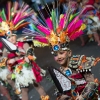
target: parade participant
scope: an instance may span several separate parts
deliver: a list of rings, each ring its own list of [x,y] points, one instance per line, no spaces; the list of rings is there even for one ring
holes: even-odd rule
[[[99,4],[100,6],[100,1],[99,0],[95,0],[94,6],[95,6],[98,11],[100,9]]]
[[[45,75],[45,71],[40,68],[35,62],[34,60],[36,59],[35,54],[34,56],[33,48],[29,47],[30,46],[26,43],[22,42],[17,42],[17,35],[15,34],[13,34],[13,32],[18,30],[29,24],[29,23],[26,18],[27,18],[31,15],[34,14],[34,11],[30,9],[28,5],[23,3],[20,8],[18,2],[15,1],[13,5],[10,1],[9,3],[8,1],[7,8],[8,6],[7,13],[6,13],[4,8],[1,12],[1,24],[0,28],[1,36],[5,36],[9,42],[13,44],[13,45],[17,47],[17,50],[11,51],[7,50],[7,58],[8,56],[7,62],[7,66],[11,73],[12,74],[7,75],[7,79],[9,84],[15,89],[15,93],[20,94],[21,91],[22,99],[23,100],[28,100],[28,88],[30,84],[34,84],[34,86],[38,92],[39,92],[40,96],[45,96],[46,94],[42,86],[39,84],[37,83],[40,82],[42,80],[42,76],[41,74],[43,71]],[[15,85],[14,83],[15,81]]]
[[[39,84],[37,83],[40,82],[42,80],[41,71],[41,69],[35,62],[36,57],[35,56],[33,50],[33,48],[29,47],[28,43],[21,42],[17,42],[16,35],[13,34],[9,37],[8,38],[9,41],[17,46],[18,50],[17,55],[15,52],[11,53],[8,54],[8,64],[9,68],[13,69],[14,68],[12,75],[13,76],[8,75],[10,76],[8,77],[15,78],[15,85],[17,89],[16,93],[17,92],[19,91],[17,90],[21,88],[22,94],[22,100],[28,100],[28,87],[30,84],[34,84],[35,89],[39,92],[40,96],[44,95],[45,96],[46,94],[42,86]]]
[[[96,10],[89,12],[91,14],[87,14],[87,16],[84,20],[84,21],[87,25],[87,34],[91,35],[92,33],[93,35],[95,40],[98,44],[99,47],[100,45],[100,40],[98,32],[100,26],[98,22],[100,21],[98,16],[96,14]]]
[[[94,39],[91,37],[93,36],[95,40],[98,44],[99,47],[100,45],[100,40],[98,32],[97,34],[97,29],[99,29],[98,26],[99,28],[98,20],[99,22],[98,17],[96,14],[96,9],[94,10],[93,8],[93,10],[87,13],[86,17],[84,17],[84,21],[86,25],[87,23],[87,33],[90,39],[90,41]],[[94,5],[95,1],[96,0],[82,0],[82,4],[81,2],[82,6],[89,5]]]
[[[70,80],[70,78],[74,80],[76,85],[78,86],[75,88],[75,92],[78,93],[79,93],[79,95],[75,94],[69,94],[71,93],[67,91],[66,94],[67,94],[66,99],[69,95],[70,99],[73,99],[71,98],[73,95],[76,96],[75,100],[82,100],[86,99],[88,100],[92,98],[97,100],[98,98],[98,96],[99,94],[96,95],[96,92],[98,89],[99,84],[95,82],[95,80],[93,74],[91,72],[91,68],[93,65],[94,67],[96,63],[100,60],[99,58],[87,57],[84,55],[73,55],[72,57],[72,52],[68,46],[67,48],[69,49],[65,50],[60,50],[55,52],[54,57],[55,61],[59,64],[61,65],[60,69],[62,73],[64,73]],[[59,100],[63,100],[62,98],[64,97],[62,96]]]
[[[7,87],[5,87],[5,85],[7,81],[7,75],[11,73],[10,72],[7,67],[6,64],[7,58],[3,55],[5,55],[3,51],[3,47],[4,49],[2,42],[0,42],[0,93],[1,93],[3,97],[4,95],[7,99],[8,100],[12,100],[9,93],[7,89]]]
[[[70,88],[72,85],[69,87],[68,81],[67,83],[63,81],[61,85],[66,86],[67,84],[67,90],[64,86],[63,89],[68,91],[66,91],[66,95],[65,97],[61,96],[58,100],[65,100],[66,96],[67,97],[71,98],[69,100],[82,100],[86,98],[87,99],[91,98],[92,94],[95,94],[95,92],[98,87],[98,83],[94,82],[94,79],[91,73],[86,71],[91,70],[91,66],[96,64],[96,61],[99,60],[92,57],[87,57],[83,55],[81,56],[79,55],[71,57],[73,55],[71,55],[72,53],[69,47],[69,44],[70,40],[73,40],[83,34],[83,30],[87,27],[86,26],[80,18],[84,12],[85,10],[86,12],[87,8],[94,8],[91,6],[85,6],[85,8],[80,12],[76,14],[72,15],[71,15],[73,11],[74,10],[69,7],[67,12],[63,15],[57,16],[58,12],[57,14],[54,8],[51,13],[51,17],[44,20],[45,24],[46,24],[45,26],[40,22],[35,22],[35,19],[33,23],[33,27],[36,31],[35,32],[30,30],[30,31],[33,35],[34,39],[35,39],[44,43],[50,44],[51,49],[51,53],[53,54],[55,59],[61,66],[61,68],[60,68],[63,73],[70,78],[76,83],[75,91],[79,93],[79,94],[80,95],[76,94],[74,99],[73,99],[72,94],[73,93],[71,88]],[[57,71],[58,75],[57,73],[57,78],[55,74],[54,77],[56,77],[58,80],[55,85],[59,84],[63,79],[59,73]],[[26,29],[25,27],[24,33],[28,31],[29,31],[29,29]],[[77,72],[81,71],[80,72],[80,73]],[[58,88],[60,88],[59,86]],[[48,27],[45,27],[46,26]],[[55,80],[54,81],[55,83]],[[64,95],[64,92],[63,93]]]

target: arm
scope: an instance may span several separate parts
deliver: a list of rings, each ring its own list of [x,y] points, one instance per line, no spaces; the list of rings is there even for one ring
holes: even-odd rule
[[[34,61],[36,58],[34,53],[34,49],[31,47],[26,43],[25,42],[24,46],[23,46],[26,52],[26,57],[27,55],[26,59],[25,57],[26,61],[28,57],[29,60],[30,61]],[[38,66],[38,68],[39,68],[41,72],[41,76],[45,76],[46,72],[46,71]]]
[[[33,60],[34,61],[36,59],[33,48],[28,45],[28,43],[25,43],[23,47],[26,52],[26,54],[28,58],[28,59],[32,61]]]
[[[3,50],[3,55],[1,56],[6,57],[7,57],[7,49],[5,47]]]
[[[94,75],[90,72],[86,73],[84,73],[84,77],[87,83],[92,82],[94,82]]]
[[[84,100],[84,98],[91,98],[91,97],[96,91],[98,87],[98,83],[96,81],[95,83],[94,77],[92,73],[88,71],[89,72],[85,71],[87,72],[83,72],[85,73],[83,74],[85,79],[87,83],[87,84],[80,95],[76,98],[79,98],[77,99],[76,100],[80,99],[78,100]],[[93,58],[89,59],[91,58],[89,57],[82,59],[82,62],[81,66],[86,69],[91,69],[92,66],[96,65],[99,60],[99,58],[95,58],[97,59]],[[85,65],[85,63],[86,63],[86,64]],[[87,67],[87,65],[88,65],[88,66]]]
[[[80,96],[82,96],[82,98],[91,98],[92,95],[93,97],[93,95],[96,91],[98,87],[98,83],[94,82],[94,78],[92,74],[91,73],[88,73],[84,74],[84,76],[87,82],[87,84],[82,92]]]
[[[25,51],[26,52],[28,51],[26,50],[30,47],[28,43],[24,43],[23,47]]]

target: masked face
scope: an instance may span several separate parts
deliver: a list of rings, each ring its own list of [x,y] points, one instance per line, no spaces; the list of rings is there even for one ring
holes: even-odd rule
[[[65,51],[61,50],[62,51],[58,51],[54,54],[54,58],[57,63],[61,65],[63,65],[67,64],[67,59],[70,55],[69,56],[69,51]]]
[[[8,39],[11,43],[15,44],[17,40],[16,37],[16,35],[13,35],[8,38]]]

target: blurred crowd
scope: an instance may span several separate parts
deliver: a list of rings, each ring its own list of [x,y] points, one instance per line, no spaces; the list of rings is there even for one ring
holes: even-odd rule
[[[83,16],[82,17],[82,18],[84,22],[85,24],[86,22],[87,28],[85,32],[85,35],[89,36],[88,37],[88,42],[93,41],[97,42],[98,46],[100,46],[100,39],[99,35],[100,29],[99,30],[100,24],[99,26],[100,18],[100,5],[99,7],[100,3],[100,0],[60,0],[60,1],[62,5],[62,13],[65,13],[67,10],[69,3],[74,6],[74,13],[76,13],[80,11],[81,9],[87,5],[91,5],[94,6],[94,9],[88,12],[88,14],[86,14]],[[85,42],[84,36],[81,36],[80,38],[81,42],[81,46],[84,46],[87,42],[86,40]]]

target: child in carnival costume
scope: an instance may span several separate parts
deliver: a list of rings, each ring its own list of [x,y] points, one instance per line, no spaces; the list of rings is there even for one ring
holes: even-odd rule
[[[99,21],[100,21],[98,16],[96,14],[97,10],[96,12],[96,8],[95,10],[91,11],[90,12],[86,14],[84,21],[87,25],[87,33],[91,38],[92,33],[93,35],[95,40],[98,44],[98,47],[100,45],[100,41],[99,37],[98,32],[100,26]]]
[[[3,52],[4,47],[3,46],[2,42],[0,42],[0,91],[1,95],[6,97],[8,99],[6,100],[11,100],[11,98],[6,86],[7,79],[7,75],[11,73],[8,69],[6,65],[7,57],[6,58],[4,53],[6,52]]]
[[[6,13],[4,8],[1,12],[1,25],[0,30],[1,34],[0,35],[2,36],[6,36],[7,38],[8,39],[4,41],[7,42],[7,40],[15,46],[17,47],[17,50],[15,51],[9,52],[11,51],[7,51],[7,66],[8,68],[11,72],[11,74],[7,75],[7,79],[10,80],[15,80],[15,84],[14,85],[13,81],[9,84],[13,85],[11,86],[17,90],[15,92],[18,94],[20,94],[21,91],[22,96],[22,100],[28,100],[28,88],[30,84],[35,84],[34,87],[36,88],[40,95],[41,95],[45,96],[46,94],[43,88],[40,84],[38,84],[42,79],[41,73],[41,69],[35,62],[36,57],[35,56],[33,50],[33,48],[29,47],[28,43],[20,42],[18,41],[17,43],[17,35],[12,33],[14,32],[12,31],[16,31],[21,28],[22,28],[30,23],[26,21],[26,17],[27,18],[33,14],[34,14],[34,11],[30,9],[28,5],[23,3],[20,8],[19,3],[15,1],[13,5],[11,2],[8,2],[7,7],[7,13]],[[34,68],[35,66],[35,70]]]
[[[97,11],[96,7],[94,6],[96,8],[87,13],[84,17],[84,21],[87,25],[87,33],[90,39],[90,41],[93,41],[93,36],[95,40],[98,44],[99,47],[100,45],[100,39],[98,33],[98,31],[97,31],[99,28],[100,27],[99,22],[99,17],[96,15]],[[95,0],[82,0],[82,6],[84,7],[86,5],[94,5],[95,4]]]
[[[51,74],[53,80],[58,89],[58,90],[63,90],[58,92],[61,92],[61,94],[59,98],[56,99],[59,100],[66,100],[64,99],[71,100],[87,100],[91,99],[92,96],[96,95],[96,90],[98,90],[98,86],[99,86],[97,79],[95,81],[91,71],[91,67],[96,65],[97,63],[100,59],[98,58],[95,59],[94,57],[87,57],[84,55],[73,55],[72,57],[72,52],[70,49],[69,44],[70,40],[73,40],[80,36],[82,33],[83,35],[83,30],[86,29],[86,26],[80,18],[80,16],[82,16],[87,9],[93,9],[94,7],[90,6],[85,6],[79,13],[72,15],[70,14],[74,11],[72,11],[70,6],[69,5],[68,11],[64,14],[58,15],[59,11],[56,12],[54,8],[53,10],[52,8],[51,17],[44,20],[43,18],[43,20],[45,23],[45,25],[41,22],[40,21],[36,22],[33,19],[33,27],[35,31],[30,30],[31,35],[37,40],[40,42],[46,43],[50,45],[51,49],[51,52],[54,56],[55,61],[59,64],[61,65],[60,70],[61,71],[56,71],[54,67],[53,69],[50,74]],[[26,29],[22,32],[28,34],[29,29],[25,28]],[[67,78],[64,78],[65,76]],[[54,72],[54,76],[53,74]],[[63,75],[64,77],[62,77]],[[97,100],[97,98],[95,99]]]

